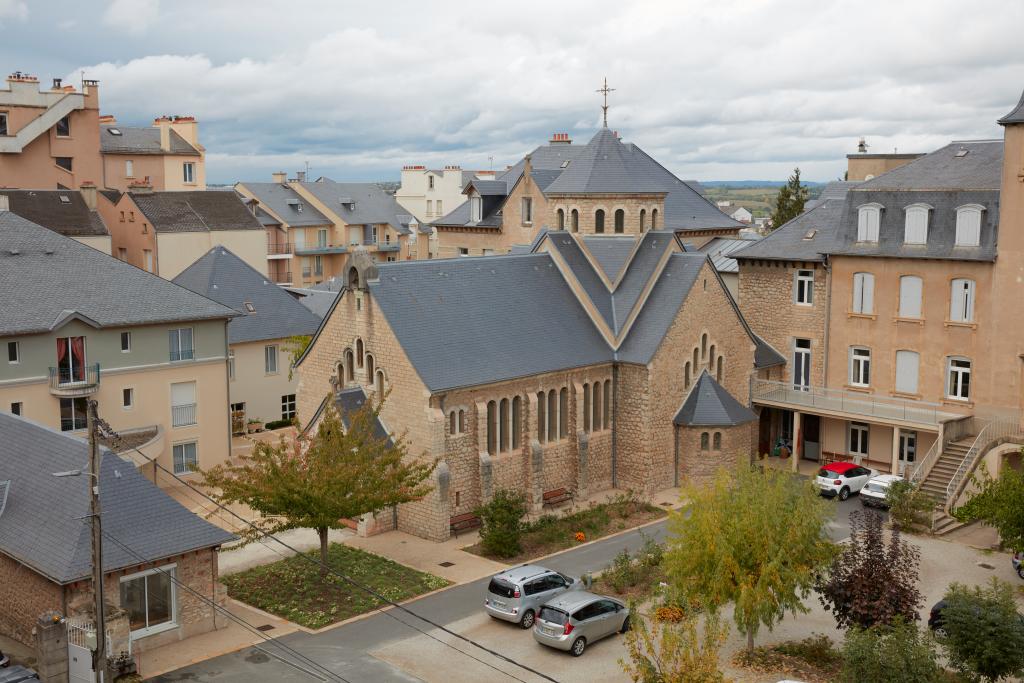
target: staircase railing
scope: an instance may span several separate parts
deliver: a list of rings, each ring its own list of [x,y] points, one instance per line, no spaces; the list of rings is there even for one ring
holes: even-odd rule
[[[905,472],[905,475],[910,482],[916,484],[920,484],[923,480],[925,476],[931,469],[943,451],[943,438],[936,438],[932,445],[923,458],[917,460],[913,467],[909,472]]]
[[[962,460],[956,472],[950,480],[946,490],[946,496],[944,508],[948,514],[966,485],[966,478],[975,468],[983,455],[993,446],[1006,440],[1024,440],[1024,430],[1021,426],[1019,419],[1012,419],[996,420],[989,423],[981,430]]]

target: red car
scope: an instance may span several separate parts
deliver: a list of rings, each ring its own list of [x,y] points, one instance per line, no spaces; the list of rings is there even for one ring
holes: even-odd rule
[[[840,500],[846,500],[850,494],[859,492],[871,477],[877,476],[878,472],[851,462],[835,462],[822,467],[819,471],[815,481],[824,496],[831,497],[838,496]]]

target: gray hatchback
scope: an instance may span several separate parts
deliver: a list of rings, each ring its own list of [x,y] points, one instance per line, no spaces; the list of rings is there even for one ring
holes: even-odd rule
[[[546,602],[567,591],[580,589],[582,586],[580,580],[537,565],[527,565],[511,568],[492,577],[489,583],[485,597],[485,609],[491,617],[517,623],[525,630],[532,627],[540,607]]]
[[[582,655],[588,644],[615,633],[622,633],[629,630],[629,609],[621,601],[584,591],[578,591],[562,595],[544,604],[539,612],[533,632],[534,638],[539,643],[569,652],[574,656]]]

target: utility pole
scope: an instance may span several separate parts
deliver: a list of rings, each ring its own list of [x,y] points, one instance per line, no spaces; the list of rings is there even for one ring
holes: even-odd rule
[[[107,673],[105,614],[102,553],[102,528],[99,492],[100,476],[100,461],[98,435],[97,401],[89,399],[87,406],[87,423],[89,454],[90,495],[91,507],[90,512],[92,537],[92,563],[95,606],[96,645],[92,658],[93,670],[97,675],[97,683],[106,683]]]

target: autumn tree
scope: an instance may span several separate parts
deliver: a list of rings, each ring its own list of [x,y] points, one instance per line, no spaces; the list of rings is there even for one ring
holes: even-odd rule
[[[958,520],[966,522],[979,520],[997,529],[1003,545],[1017,551],[1024,551],[1024,472],[1008,466],[1004,459],[1002,470],[998,478],[991,477],[986,470],[982,469],[975,479],[979,489],[966,504],[955,510],[953,514]]]
[[[409,458],[404,437],[389,437],[376,430],[377,420],[383,401],[375,405],[368,401],[350,415],[347,429],[332,402],[329,401],[314,435],[296,437],[289,443],[283,438],[276,444],[254,441],[252,453],[240,455],[201,473],[204,485],[214,490],[216,499],[223,505],[243,504],[262,515],[254,522],[255,528],[248,527],[239,533],[245,541],[257,540],[265,533],[275,533],[296,528],[313,528],[320,539],[321,577],[326,575],[329,529],[341,528],[344,520],[418,499],[431,490],[425,483],[437,463]]]
[[[785,185],[780,188],[775,201],[775,208],[771,217],[772,226],[774,230],[803,213],[805,204],[809,197],[809,191],[807,187],[801,184],[800,175],[800,169],[796,168]]]
[[[752,652],[756,634],[762,625],[770,630],[788,613],[808,612],[802,601],[808,596],[819,571],[830,562],[836,550],[825,533],[832,509],[809,482],[773,469],[741,468],[737,471],[721,470],[711,484],[684,486],[682,497],[688,504],[670,515],[668,548],[664,559],[672,589],[690,604],[699,604],[712,611],[734,602],[734,620],[740,632],[747,636],[747,649]]]
[[[619,658],[619,664],[634,683],[720,683],[726,680],[719,668],[719,651],[728,636],[728,624],[722,624],[717,613],[709,613],[704,621],[702,630],[698,616],[689,611],[681,621],[657,623],[649,626],[647,620],[634,611],[630,629],[624,637],[628,658]]]
[[[989,585],[969,587],[957,583],[951,584],[944,597],[945,605],[942,611],[942,634],[939,640],[945,649],[950,663],[968,681],[995,681],[1024,676],[1024,618],[1017,611],[1013,586],[994,577]]]

